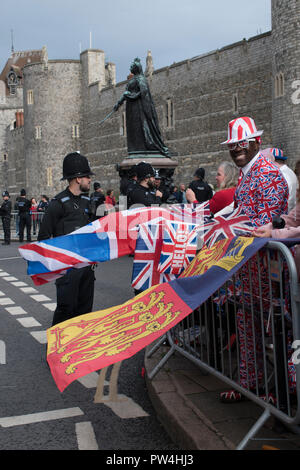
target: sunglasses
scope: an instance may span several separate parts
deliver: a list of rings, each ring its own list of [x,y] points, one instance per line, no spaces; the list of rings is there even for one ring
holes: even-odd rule
[[[249,140],[244,140],[234,143],[228,144],[228,148],[230,151],[235,150],[239,147],[243,149],[248,149],[250,144],[248,143],[256,140],[254,139],[247,139]]]

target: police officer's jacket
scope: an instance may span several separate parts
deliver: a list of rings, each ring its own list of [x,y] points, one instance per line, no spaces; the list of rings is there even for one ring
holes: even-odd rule
[[[15,206],[18,211],[18,212],[21,217],[26,215],[30,214],[31,202],[25,197],[21,196],[17,198]]]
[[[11,214],[12,205],[10,200],[4,200],[2,204],[0,210],[0,216],[4,217],[5,218],[10,218]]]
[[[91,194],[90,198],[92,211],[93,214],[96,215],[97,209],[99,206],[105,203],[105,197],[103,193],[99,191],[95,191],[95,192]]]
[[[159,205],[163,202],[162,201],[160,197],[156,196],[156,190],[150,190],[150,189],[140,185],[141,184],[136,184],[135,188],[130,192],[130,206],[135,205],[151,206],[152,205]]]
[[[207,182],[199,179],[200,180],[195,180],[190,183],[189,187],[193,190],[195,194],[196,200],[200,203],[204,202],[212,198],[213,194],[212,188],[211,188]]]
[[[42,220],[38,236],[38,241],[68,234],[81,227],[88,224],[92,220],[91,205],[89,196],[87,194],[83,194],[76,196],[67,188],[57,195],[51,200]]]

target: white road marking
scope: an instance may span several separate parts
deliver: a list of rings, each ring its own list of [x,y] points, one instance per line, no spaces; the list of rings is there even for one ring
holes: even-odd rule
[[[78,445],[78,449],[81,450],[98,450],[98,446],[94,432],[91,422],[80,422],[75,425]]]
[[[53,420],[66,418],[83,415],[83,411],[79,407],[70,408],[66,409],[50,411],[18,416],[0,418],[0,426],[5,427],[9,427],[23,425],[40,422]]]
[[[3,279],[10,282],[11,281],[18,281],[18,279],[13,276],[9,276],[7,277],[3,277]]]
[[[0,340],[0,364],[6,364],[6,346],[4,341]]]
[[[21,281],[16,281],[18,282],[12,282],[12,286],[13,285],[16,287],[20,287],[27,286],[29,285]]]
[[[0,277],[10,276],[9,275],[9,273],[5,272],[0,272]]]
[[[39,343],[43,344],[47,344],[47,331],[45,330],[43,331],[35,331],[31,332],[31,334]]]
[[[54,311],[56,308],[57,304],[55,303],[46,303],[48,304],[44,304],[42,305],[51,311]]]
[[[19,306],[14,306],[16,307],[7,307],[5,308],[10,314],[15,315],[23,314],[27,314],[27,313],[23,308]]]
[[[93,372],[91,373],[86,375],[76,380],[79,382],[84,386],[87,388],[96,388],[98,383],[99,375],[97,372]],[[104,385],[109,385],[109,383],[108,381],[104,381]]]
[[[15,303],[16,302],[12,301],[12,299],[6,297],[4,298],[0,298],[0,305],[11,305]]]
[[[102,403],[109,407],[116,415],[122,419],[127,419],[134,418],[150,416],[144,410],[129,397],[121,394],[118,397],[118,401],[109,401],[108,396],[106,398],[104,395]]]
[[[40,295],[40,294],[38,295],[30,295],[31,298],[39,302],[49,301],[52,300],[48,297],[44,295]]]
[[[32,317],[25,317],[21,318],[17,318],[17,321],[23,326],[27,328],[38,326],[41,326],[41,324],[36,320]]]
[[[36,293],[38,292],[35,288],[29,287],[21,287],[20,290],[25,293]]]
[[[2,296],[7,295],[1,291],[0,292],[0,296]]]
[[[0,261],[7,260],[15,259],[19,259],[23,257],[19,256],[18,256],[16,257],[2,258],[0,258]]]

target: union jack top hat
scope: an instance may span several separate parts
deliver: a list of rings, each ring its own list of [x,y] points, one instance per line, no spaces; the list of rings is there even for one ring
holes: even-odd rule
[[[228,139],[220,144],[229,144],[238,142],[243,140],[261,136],[263,134],[263,130],[258,131],[256,127],[255,123],[253,119],[249,117],[239,117],[229,122],[228,127]]]

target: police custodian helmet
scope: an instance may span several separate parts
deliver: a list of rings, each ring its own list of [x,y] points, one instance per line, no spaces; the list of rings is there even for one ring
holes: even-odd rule
[[[137,175],[139,181],[140,180],[150,177],[154,177],[155,175],[155,171],[151,164],[144,162],[140,162],[136,167],[136,171]]]
[[[73,152],[66,155],[63,161],[63,176],[60,180],[70,179],[78,177],[82,177],[87,176],[94,175],[89,165],[88,159],[84,156],[77,152]]]

